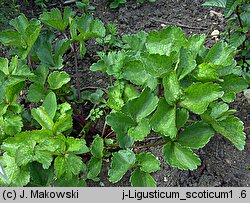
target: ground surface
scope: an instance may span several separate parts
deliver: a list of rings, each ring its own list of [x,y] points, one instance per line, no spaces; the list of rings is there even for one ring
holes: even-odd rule
[[[245,123],[245,131],[247,135],[247,143],[244,151],[238,151],[231,143],[221,136],[216,136],[211,140],[207,146],[197,151],[202,161],[202,166],[194,171],[182,171],[173,168],[164,163],[162,156],[161,147],[148,149],[162,161],[162,170],[153,174],[158,186],[250,186],[250,173],[249,169],[250,163],[250,105],[242,95],[239,95],[237,100],[230,105],[238,110],[237,116]],[[210,15],[211,9],[202,7],[201,4],[205,0],[158,0],[154,4],[146,3],[141,5],[132,0],[128,2],[125,6],[114,10],[108,9],[108,0],[93,0],[92,3],[96,8],[92,13],[99,18],[105,23],[113,23],[117,24],[120,34],[126,34],[135,33],[141,30],[149,31],[155,29],[159,30],[168,25],[174,25],[181,26],[187,35],[198,33],[204,33],[208,35],[206,46],[211,46],[216,42],[210,35],[213,30],[223,31],[226,23],[221,19],[219,15]],[[98,59],[95,54],[96,48],[94,42],[89,44],[89,50],[91,50],[80,64],[80,71],[82,78],[81,86],[93,86],[106,87],[108,83],[108,79],[104,74],[98,73],[93,73],[89,71],[89,66]],[[129,172],[118,184],[112,184],[108,182],[107,177],[108,166],[104,166],[101,177],[102,186],[130,186],[129,179]],[[31,17],[36,14],[31,11],[23,10]],[[99,186],[99,183],[88,182],[90,186]],[[73,63],[70,62],[66,64],[68,68],[73,67]],[[51,1],[54,3],[57,1]]]

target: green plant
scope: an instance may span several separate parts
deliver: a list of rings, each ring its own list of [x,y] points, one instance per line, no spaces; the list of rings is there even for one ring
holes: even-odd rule
[[[166,162],[179,169],[194,170],[202,163],[194,150],[204,147],[217,132],[232,142],[238,150],[243,150],[245,143],[245,134],[243,130],[243,123],[233,115],[236,111],[229,108],[228,103],[234,101],[236,93],[245,89],[249,84],[241,76],[242,72],[233,57],[236,49],[223,42],[219,42],[210,49],[204,47],[205,35],[194,35],[187,39],[181,30],[176,27],[169,27],[159,32],[153,31],[149,33],[141,32],[123,37],[124,47],[121,51],[114,51],[100,55],[101,59],[91,66],[91,70],[105,72],[116,79],[114,85],[109,88],[107,104],[112,110],[105,120],[116,134],[116,141],[109,147],[119,149],[113,155],[109,176],[109,180],[114,183],[118,182],[128,169],[134,168],[130,181],[133,186],[155,186],[155,183],[149,173],[158,170],[159,162],[150,155],[141,155],[140,149],[155,146],[163,146],[163,155]],[[145,139],[152,131],[157,134],[156,143],[143,145]]]
[[[249,0],[221,0],[219,1],[211,0],[204,3],[203,6],[216,7],[223,8],[224,10],[224,15],[227,20],[227,28],[223,35],[224,35],[224,40],[234,47],[238,48],[237,60],[239,65],[246,71],[246,76],[249,77],[250,55],[250,40],[249,36],[250,32],[250,4]]]
[[[71,78],[67,72],[63,71],[63,56],[68,50],[73,53],[76,69],[78,65],[77,48],[84,57],[84,44],[89,38],[105,36],[105,29],[102,23],[88,14],[76,17],[74,12],[67,6],[62,14],[58,9],[42,13],[39,20],[35,19],[28,20],[23,14],[9,22],[16,29],[0,31],[0,42],[7,47],[11,47],[13,56],[11,60],[0,58],[0,134],[1,154],[0,158],[1,168],[0,182],[1,186],[22,186],[26,185],[33,186],[85,186],[88,171],[85,163],[89,161],[89,148],[84,138],[87,134],[92,139],[97,134],[102,134],[91,123],[91,119],[86,120],[83,116],[85,99],[82,102],[82,93],[78,82],[77,91],[69,85]],[[96,119],[101,116],[101,111],[96,111],[93,115]],[[70,30],[70,37],[65,33]],[[60,34],[62,38],[56,39]]]
[[[97,38],[96,40],[99,44],[103,46],[105,51],[109,51],[113,50],[122,46],[122,42],[118,39],[117,34],[118,36],[117,26],[114,24],[107,24],[106,27],[106,36],[103,38]]]
[[[98,89],[94,92],[86,91],[81,88],[78,70],[80,56],[82,59],[87,51],[84,44],[91,38],[105,38],[106,30],[101,21],[86,13],[78,16],[67,6],[62,14],[57,8],[41,14],[39,19],[28,20],[23,14],[10,22],[15,29],[0,31],[0,42],[11,48],[14,55],[0,59],[0,169],[0,186],[86,186],[86,180],[98,181],[103,163],[110,163],[109,180],[113,183],[118,182],[128,170],[132,170],[130,181],[132,186],[157,186],[150,173],[160,170],[160,161],[153,154],[142,149],[157,146],[163,146],[163,155],[166,162],[176,168],[194,170],[201,164],[201,160],[193,151],[206,145],[212,136],[217,132],[229,139],[239,150],[243,150],[245,143],[245,135],[243,131],[243,123],[233,115],[236,111],[229,108],[228,103],[234,100],[236,94],[246,88],[248,84],[242,76],[242,71],[233,58],[236,49],[221,41],[210,49],[204,48],[205,35],[195,35],[187,39],[178,27],[169,27],[161,31],[141,32],[131,35],[123,36],[121,49],[117,51],[99,52],[100,60],[91,66],[91,70],[105,72],[115,79],[107,90]],[[69,52],[73,56],[75,68],[75,77],[76,89],[70,85],[71,76],[65,70],[64,55]],[[151,130],[157,134],[153,139],[155,143],[144,143]],[[87,108],[86,103],[91,107]]]
[[[35,4],[42,8],[42,9],[46,9],[47,7],[46,3],[48,3],[48,0],[35,0],[35,2],[34,0]]]
[[[89,0],[82,0],[82,2],[78,1],[76,1],[76,5],[79,10],[82,10],[86,12],[89,10],[93,10],[96,8],[94,6],[90,6],[89,4]]]

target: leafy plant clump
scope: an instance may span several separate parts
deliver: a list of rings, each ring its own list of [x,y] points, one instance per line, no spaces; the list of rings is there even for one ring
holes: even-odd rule
[[[205,6],[216,7],[224,9],[224,15],[227,20],[227,25],[226,30],[224,33],[224,40],[229,44],[237,48],[238,49],[237,60],[239,64],[245,71],[246,76],[249,81],[250,51],[250,40],[249,36],[250,30],[250,4],[249,0],[236,0],[238,1],[230,0],[210,0],[202,4]]]
[[[125,36],[119,42],[119,50],[111,51],[111,46],[117,46],[112,25],[108,32],[100,20],[87,13],[78,16],[67,6],[62,14],[57,8],[41,14],[39,19],[28,20],[23,14],[9,22],[15,29],[0,31],[0,42],[10,50],[7,58],[0,58],[0,142],[1,149],[0,160],[0,186],[87,186],[87,180],[98,181],[103,164],[111,164],[108,174],[110,182],[115,183],[122,179],[128,170],[132,170],[130,181],[132,186],[156,186],[156,182],[150,174],[160,169],[160,161],[151,153],[143,150],[155,146],[163,146],[163,157],[168,164],[179,169],[194,170],[202,163],[194,150],[204,147],[217,132],[227,138],[240,150],[244,150],[245,138],[242,122],[233,115],[236,111],[229,108],[228,103],[233,101],[237,93],[245,89],[249,85],[242,76],[242,71],[233,58],[236,49],[222,41],[210,49],[203,47],[206,35],[194,35],[187,39],[180,28],[169,27],[161,31],[143,32]],[[78,70],[80,57],[82,60],[87,52],[86,43],[91,37],[104,44],[112,42],[109,49],[99,53],[100,60],[91,66],[91,70],[106,72],[111,78],[111,85],[107,90],[97,89],[94,93],[81,89]],[[75,73],[73,77],[66,72],[68,55],[74,60]],[[147,136],[151,136],[152,143],[147,141]],[[69,82],[74,78],[75,87]],[[87,108],[86,103],[90,104],[91,108]]]
[[[78,51],[82,58],[86,52],[85,43],[89,38],[105,37],[105,28],[101,21],[86,13],[76,17],[74,12],[67,6],[62,14],[58,8],[41,14],[39,19],[28,20],[23,14],[9,22],[15,29],[0,31],[0,42],[6,47],[11,47],[10,58],[0,58],[0,133],[1,155],[0,159],[2,168],[5,174],[0,177],[0,184],[4,186],[51,186],[85,186],[88,172],[84,160],[89,159],[87,154],[90,150],[84,138],[86,136],[91,136],[92,141],[99,132],[92,124],[92,120],[84,118],[84,104],[86,100],[80,88],[79,82],[78,63]],[[74,55],[76,70],[76,79],[77,88],[71,87],[70,82],[71,76],[63,70],[64,64],[63,56],[66,52],[70,52]],[[98,102],[98,94],[89,94],[91,100]]]
[[[236,94],[244,89],[249,85],[241,75],[242,71],[234,59],[235,48],[223,42],[219,42],[210,49],[203,47],[206,35],[194,35],[187,39],[181,30],[176,27],[169,27],[159,32],[153,31],[149,33],[141,32],[123,37],[124,49],[120,51],[114,51],[107,54],[100,54],[101,59],[91,66],[91,70],[105,72],[116,79],[114,85],[109,88],[107,105],[112,109],[106,120],[116,134],[116,147],[123,148],[113,155],[111,167],[109,174],[109,180],[114,183],[118,182],[128,169],[132,168],[139,161],[131,157],[137,156],[138,150],[152,146],[163,146],[163,157],[168,164],[179,169],[188,170],[194,170],[201,164],[201,160],[194,151],[205,146],[216,132],[222,135],[232,142],[238,150],[243,150],[245,143],[245,135],[243,131],[243,123],[233,115],[236,111],[229,108],[228,103],[233,101]],[[149,173],[154,171],[146,170],[142,163],[133,170],[130,180],[133,186],[155,186],[155,183]],[[157,142],[144,146],[139,144],[144,141],[151,131],[155,133]],[[148,166],[157,168],[158,163],[152,161]],[[117,164],[126,164],[126,168]],[[121,158],[117,161],[118,153]]]

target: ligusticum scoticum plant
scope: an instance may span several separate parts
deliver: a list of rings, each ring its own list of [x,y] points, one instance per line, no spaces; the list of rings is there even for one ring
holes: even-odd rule
[[[193,170],[201,165],[201,160],[193,150],[203,148],[217,132],[232,142],[238,150],[243,150],[246,138],[243,129],[243,122],[233,115],[236,111],[229,108],[228,103],[234,101],[236,94],[248,87],[248,83],[241,77],[242,71],[237,65],[233,57],[235,49],[223,42],[219,42],[210,49],[203,47],[206,35],[193,35],[187,39],[180,28],[174,27],[169,27],[159,32],[153,31],[149,33],[141,32],[123,37],[124,47],[121,51],[115,51],[104,54],[99,54],[101,59],[91,66],[91,70],[105,72],[116,79],[114,85],[109,88],[108,93],[109,98],[107,104],[112,110],[105,120],[116,134],[117,145],[122,149],[118,152],[114,153],[109,174],[109,180],[114,183],[120,180],[127,170],[134,166],[138,161],[135,154],[133,149],[153,131],[161,139],[151,146],[163,145],[162,151],[165,161],[177,169]],[[153,186],[156,184],[149,173],[154,171],[147,171],[140,163],[132,173],[130,181],[135,186]],[[158,163],[152,161],[149,165],[156,168]]]
[[[91,66],[91,71],[103,71],[111,77],[112,84],[107,89],[90,92],[83,91],[79,85],[78,60],[87,54],[86,41],[92,38],[102,41],[107,38],[105,27],[100,20],[87,13],[78,16],[67,6],[62,14],[58,8],[41,14],[39,19],[28,20],[23,14],[9,22],[16,29],[0,31],[0,42],[6,47],[10,47],[9,57],[0,58],[0,172],[0,186],[86,186],[88,180],[98,181],[103,164],[110,164],[108,175],[112,183],[118,182],[128,170],[132,170],[130,181],[132,186],[156,186],[156,182],[150,174],[161,169],[159,159],[145,149],[155,146],[162,146],[164,160],[171,166],[185,170],[193,170],[201,165],[201,160],[194,151],[206,145],[217,132],[232,142],[238,150],[243,150],[246,138],[243,129],[243,123],[233,115],[236,111],[227,105],[234,100],[237,93],[247,88],[248,84],[242,76],[242,71],[234,59],[235,49],[223,42],[219,42],[210,49],[204,47],[205,35],[193,35],[187,39],[180,28],[168,27],[161,31],[142,32],[124,36],[119,44],[119,51],[105,50],[99,53],[100,60]],[[65,71],[65,53],[72,53],[75,67],[75,80],[77,88],[72,88],[70,82],[72,77]],[[103,129],[96,128],[99,120],[104,121]],[[147,135],[151,137],[154,143],[145,143]],[[91,101],[93,108],[87,109],[84,104]]]

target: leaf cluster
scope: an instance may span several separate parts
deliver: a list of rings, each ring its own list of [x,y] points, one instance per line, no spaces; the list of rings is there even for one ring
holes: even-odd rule
[[[102,71],[115,78],[116,82],[108,90],[108,97],[107,105],[113,110],[107,117],[106,122],[116,134],[117,143],[121,149],[122,155],[116,153],[116,157],[124,156],[128,153],[130,157],[129,161],[123,160],[126,170],[133,166],[136,161],[128,162],[133,160],[131,151],[153,131],[163,140],[163,154],[165,161],[175,168],[186,170],[195,170],[201,163],[200,158],[195,154],[194,150],[204,147],[215,134],[219,133],[231,141],[239,150],[243,150],[246,138],[243,129],[243,124],[237,117],[233,116],[235,110],[229,109],[228,103],[234,101],[236,94],[248,87],[248,83],[242,76],[242,71],[234,59],[235,47],[228,45],[224,42],[217,43],[210,49],[204,47],[205,35],[193,35],[187,39],[180,28],[174,26],[158,31],[153,31],[149,33],[141,32],[123,37],[124,47],[121,51],[113,51],[106,54],[100,54],[100,60],[91,66],[91,71]],[[143,172],[136,169],[131,176],[132,185],[140,186],[143,182],[144,186],[152,183],[151,178]],[[112,182],[119,180],[113,178],[113,163],[117,160],[113,158],[109,175]],[[141,180],[137,183],[134,179]]]
[[[202,6],[216,7],[220,8],[224,10],[224,15],[227,20],[226,30],[223,34],[223,39],[231,45],[238,49],[238,57],[237,61],[244,71],[245,77],[249,80],[250,52],[250,40],[249,36],[250,28],[250,4],[248,0],[221,0],[217,1],[213,0],[210,0],[202,4],[204,5]]]
[[[115,36],[118,31],[110,24],[107,30],[101,21],[88,13],[79,16],[67,6],[62,13],[58,8],[43,12],[38,19],[28,20],[23,14],[9,22],[13,29],[0,31],[0,42],[12,50],[7,58],[0,58],[0,170],[0,185],[8,186],[86,186],[87,180],[98,181],[103,165],[110,164],[108,175],[111,182],[116,184],[131,169],[131,186],[146,187],[156,186],[156,182],[151,174],[160,169],[160,161],[151,153],[140,149],[155,146],[162,146],[162,153],[165,161],[173,167],[184,170],[194,170],[202,163],[195,150],[205,146],[217,132],[232,142],[238,150],[243,150],[246,138],[243,129],[243,123],[233,115],[236,111],[229,108],[229,103],[234,101],[236,94],[247,88],[249,84],[243,76],[243,72],[234,59],[236,48],[224,42],[219,42],[209,49],[204,47],[206,35],[196,35],[186,38],[182,30],[174,26],[148,33],[142,31],[135,34],[123,36],[119,44],[119,50],[111,50],[116,44]],[[98,53],[100,60],[90,66],[91,71],[102,71],[111,77],[111,85],[106,89],[98,89],[94,92],[81,89],[78,71],[78,59],[84,57],[87,51],[86,42],[93,38],[100,42],[113,44],[109,49]],[[75,64],[75,78],[66,72],[65,57],[70,52]],[[154,132],[156,142],[144,145],[146,137]],[[103,121],[103,130],[98,130],[99,119]],[[73,77],[77,88],[71,86]],[[91,110],[85,107],[91,102]]]

